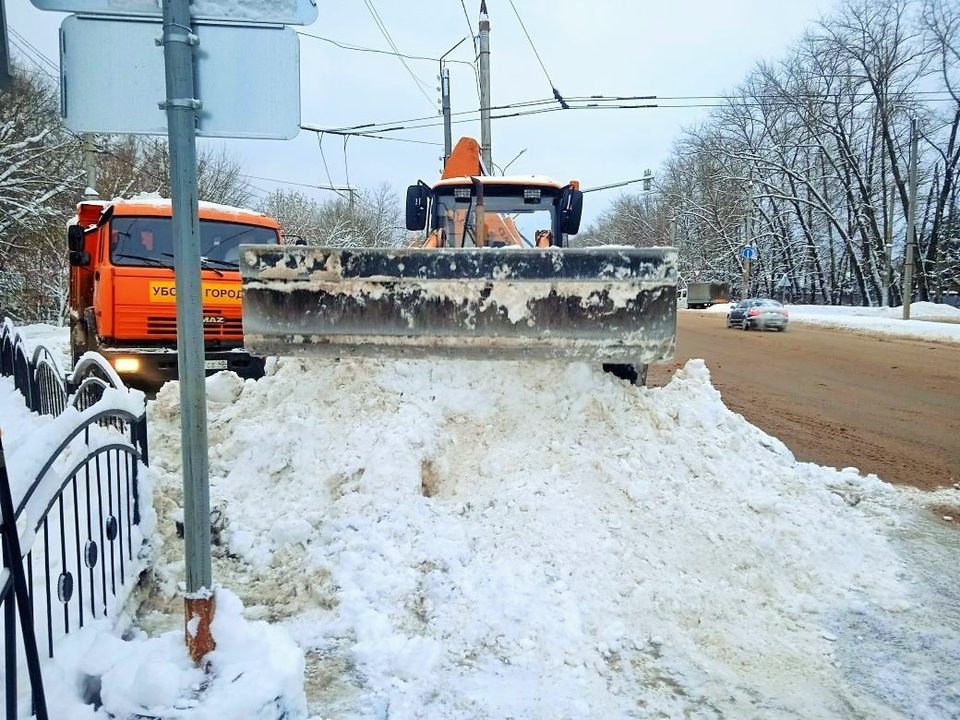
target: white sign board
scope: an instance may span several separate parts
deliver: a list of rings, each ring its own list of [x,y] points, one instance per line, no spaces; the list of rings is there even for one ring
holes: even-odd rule
[[[316,0],[191,0],[191,16],[195,20],[297,25],[309,25],[316,20],[318,13]],[[40,10],[67,12],[82,14],[133,17],[161,18],[162,13],[160,0],[30,0]]]
[[[162,36],[162,23],[151,21],[130,21],[70,16],[61,24],[61,91],[62,111],[67,127],[75,132],[166,135],[167,131],[166,114],[159,106],[166,96],[163,48],[154,42]],[[196,94],[202,105],[198,113],[197,136],[208,137],[290,139],[298,135],[300,120],[299,47],[298,35],[291,28],[207,25],[199,24],[194,29],[200,40],[195,58]]]

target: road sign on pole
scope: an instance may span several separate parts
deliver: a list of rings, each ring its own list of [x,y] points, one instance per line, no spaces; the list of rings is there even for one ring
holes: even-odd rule
[[[741,258],[747,260],[755,260],[757,257],[757,252],[755,248],[751,247],[744,247],[741,252]]]
[[[162,33],[162,23],[145,19],[131,20],[70,16],[61,23],[61,86],[62,110],[67,127],[76,133],[167,134],[167,116],[158,104],[164,96],[164,51],[156,44]],[[290,139],[298,134],[300,121],[299,38],[291,28],[199,24],[194,27],[198,41],[194,73],[199,100],[196,134],[203,137]],[[105,74],[102,68],[123,68],[123,72]]]
[[[318,12],[316,0],[192,0],[189,7],[193,21],[208,21],[236,23],[287,25],[309,25],[317,19]],[[162,15],[160,0],[31,0],[32,4],[41,10],[75,13],[83,15],[111,16],[129,18],[152,18],[159,21]]]

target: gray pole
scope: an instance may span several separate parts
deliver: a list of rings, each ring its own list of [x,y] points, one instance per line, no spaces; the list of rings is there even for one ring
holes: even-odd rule
[[[893,303],[891,287],[892,283],[892,250],[893,246],[892,242],[895,205],[895,188],[891,186],[888,200],[887,213],[887,222],[885,230],[885,260],[886,264],[884,277],[883,290],[883,305],[892,307]]]
[[[213,610],[208,591],[212,586],[210,543],[207,433],[201,288],[200,239],[198,208],[196,133],[196,111],[201,103],[195,98],[194,67],[194,47],[199,41],[191,30],[190,0],[166,0],[163,4],[164,33],[163,37],[167,98],[165,104],[169,136],[172,218],[174,243],[177,321],[178,371],[180,383],[186,585],[186,620],[199,617],[199,629],[185,634],[195,663],[213,647],[209,627]]]
[[[907,242],[903,280],[903,319],[908,320],[910,316],[910,308],[912,297],[912,280],[914,256],[916,199],[917,187],[917,164],[918,144],[917,121],[915,117],[911,119],[911,131],[909,169],[909,191],[907,229]]]
[[[745,223],[745,248],[752,248],[752,234],[753,192],[752,169],[751,176],[748,182],[748,205]],[[749,297],[750,278],[751,270],[751,260],[744,257],[743,262],[742,285],[742,295],[741,299],[745,299]]]
[[[5,0],[0,0],[0,92],[5,91],[12,86],[12,80],[9,69],[9,52],[5,14]]]
[[[491,102],[490,79],[490,48],[489,41],[490,25],[485,0],[481,0],[479,28],[479,47],[481,118],[481,152],[484,165],[488,174],[493,174],[491,142],[491,123],[490,114]]]
[[[94,200],[99,197],[97,186],[98,182],[97,175],[96,152],[92,134],[83,134],[83,144],[82,142],[84,163],[86,178],[86,187],[84,194],[84,199]]]
[[[444,125],[444,168],[452,150],[452,127],[451,108],[450,85],[450,73],[448,68],[442,68],[441,73],[442,110]]]

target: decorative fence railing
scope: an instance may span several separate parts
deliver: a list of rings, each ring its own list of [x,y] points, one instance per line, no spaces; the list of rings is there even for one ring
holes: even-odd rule
[[[140,570],[140,491],[142,467],[147,464],[146,417],[142,403],[129,393],[103,358],[87,353],[68,376],[61,371],[54,354],[42,346],[29,353],[26,341],[7,320],[0,331],[0,374],[11,377],[31,410],[58,418],[24,438],[6,459],[0,438],[0,533],[3,555],[0,583],[3,631],[5,717],[10,720],[18,717],[18,707],[29,701],[33,715],[39,720],[48,718],[41,671],[41,656],[53,657],[57,640],[75,629],[100,621],[113,612],[123,589]],[[19,689],[26,679],[30,692]]]

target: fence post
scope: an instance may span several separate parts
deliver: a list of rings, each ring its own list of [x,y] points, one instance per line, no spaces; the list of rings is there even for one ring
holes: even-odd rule
[[[16,603],[18,608],[22,635],[33,700],[33,710],[37,720],[49,720],[46,707],[38,649],[34,632],[32,605],[28,593],[28,588],[22,562],[22,557],[16,523],[16,518],[5,461],[2,440],[0,435],[0,516],[2,520],[0,527],[3,537],[4,548],[10,560],[9,570],[13,578]]]

